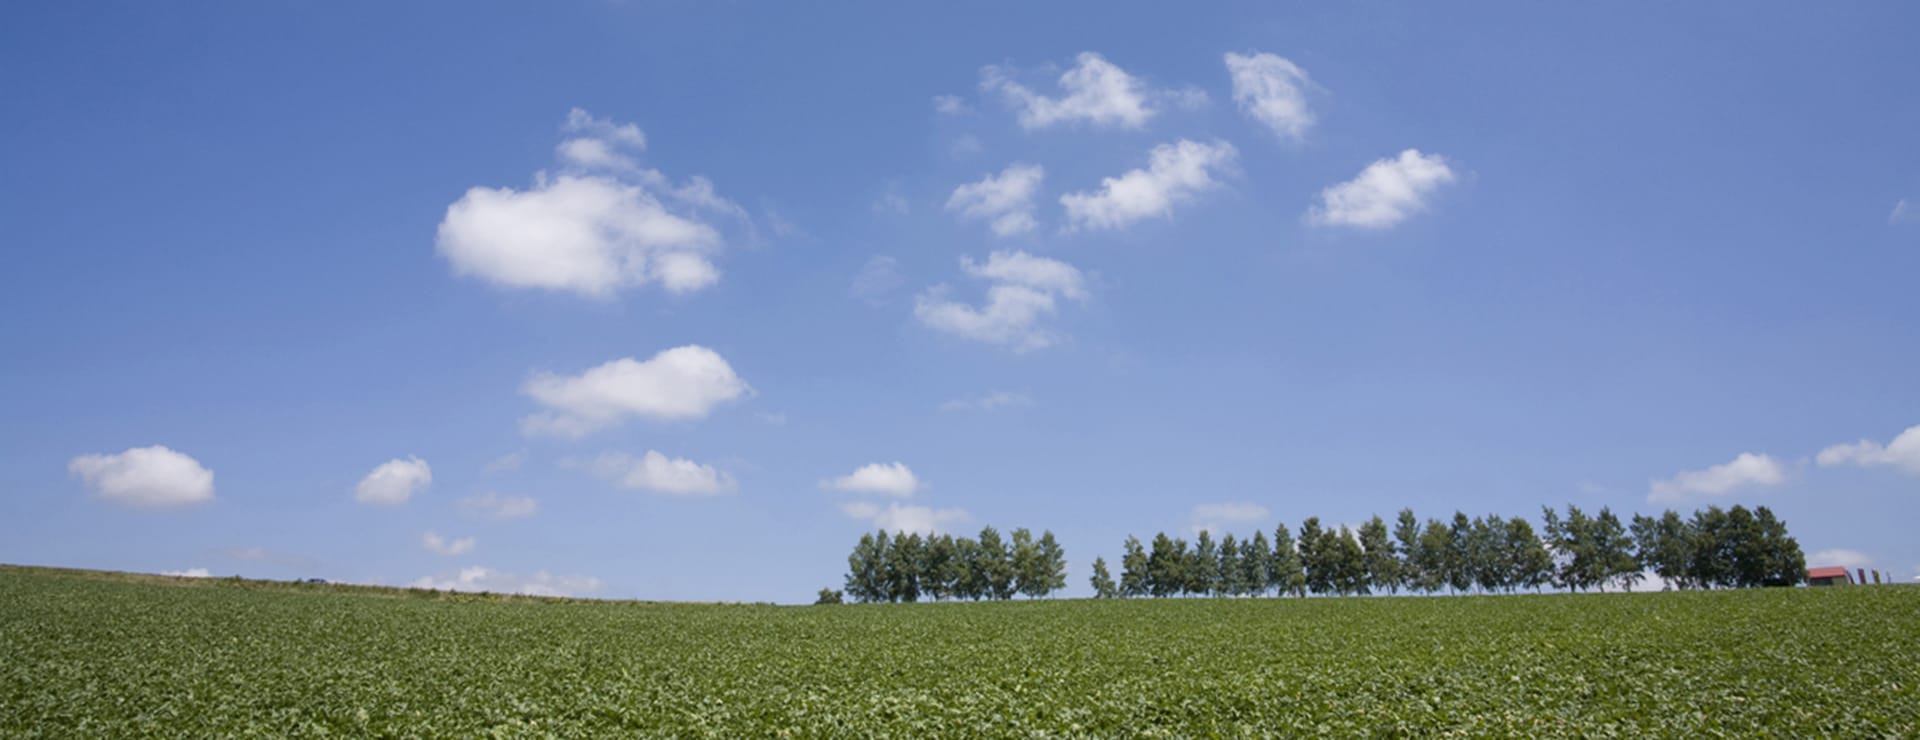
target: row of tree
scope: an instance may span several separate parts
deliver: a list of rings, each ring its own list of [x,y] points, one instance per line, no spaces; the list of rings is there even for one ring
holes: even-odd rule
[[[1009,599],[1018,594],[1033,598],[1044,597],[1066,586],[1065,553],[1049,530],[1036,539],[1027,528],[1013,529],[1009,543],[992,526],[983,528],[976,539],[946,535],[893,534],[883,531],[863,534],[849,557],[844,596],[858,602],[913,602],[923,599]],[[842,595],[823,589],[821,603],[837,603]]]
[[[1090,580],[1097,597],[1239,596],[1328,594],[1335,595],[1412,592],[1490,593],[1553,587],[1577,591],[1633,586],[1651,571],[1672,587],[1687,589],[1796,585],[1805,578],[1805,558],[1783,523],[1767,507],[1702,510],[1687,519],[1670,510],[1658,518],[1635,515],[1630,526],[1605,507],[1593,516],[1570,504],[1565,515],[1545,506],[1542,532],[1524,518],[1472,517],[1457,511],[1449,522],[1431,518],[1422,523],[1410,509],[1401,510],[1392,529],[1377,515],[1354,530],[1325,528],[1317,517],[1305,520],[1296,535],[1281,523],[1270,542],[1262,531],[1242,541],[1229,534],[1216,541],[1208,531],[1199,531],[1193,544],[1158,532],[1149,548],[1130,535],[1124,546],[1118,583],[1103,558],[1095,560]]]

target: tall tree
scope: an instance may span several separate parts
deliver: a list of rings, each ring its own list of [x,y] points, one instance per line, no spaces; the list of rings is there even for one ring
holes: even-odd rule
[[[1450,562],[1454,548],[1452,530],[1437,518],[1429,518],[1420,536],[1418,552],[1420,580],[1419,585],[1421,591],[1431,594],[1447,587],[1449,583]]]
[[[1450,530],[1451,548],[1447,555],[1447,583],[1457,592],[1469,592],[1474,582],[1473,572],[1472,533],[1471,520],[1462,512],[1456,511]]]
[[[1218,566],[1218,553],[1217,546],[1209,531],[1202,529],[1197,534],[1194,550],[1188,562],[1186,592],[1191,594],[1202,595],[1213,593],[1217,590]]]
[[[1755,509],[1755,514],[1764,544],[1763,550],[1766,561],[1758,585],[1771,587],[1794,586],[1804,581],[1806,570],[1805,558],[1796,540],[1788,535],[1784,522],[1778,519],[1768,507],[1760,506]]]
[[[1050,530],[1044,530],[1037,546],[1039,564],[1039,596],[1046,596],[1066,586],[1066,559],[1064,551]]]
[[[980,532],[978,550],[980,564],[983,570],[986,595],[997,600],[1009,600],[1016,592],[1015,588],[1016,576],[1012,560],[1012,553],[999,534],[993,527],[987,526]]]
[[[1363,552],[1367,581],[1372,591],[1379,592],[1397,593],[1402,584],[1401,562],[1397,556],[1386,525],[1377,514],[1359,528],[1359,544]]]
[[[1401,585],[1411,592],[1421,590],[1422,577],[1420,566],[1422,559],[1420,551],[1420,524],[1411,508],[1402,508],[1397,516],[1394,534],[1397,544],[1397,549],[1401,559]]]
[[[1119,590],[1114,581],[1103,558],[1097,557],[1092,566],[1092,574],[1090,581],[1096,598],[1105,599],[1116,598],[1119,594]]]
[[[1305,586],[1308,591],[1317,594],[1326,594],[1333,590],[1335,576],[1330,566],[1329,553],[1325,553],[1323,549],[1326,543],[1323,530],[1318,517],[1308,517],[1301,525],[1297,547],[1305,574]]]
[[[1273,548],[1273,557],[1270,561],[1269,582],[1276,590],[1278,596],[1304,596],[1307,591],[1307,582],[1302,559],[1295,540],[1288,527],[1282,522],[1276,526]]]
[[[1216,563],[1215,595],[1224,596],[1239,596],[1246,594],[1247,588],[1244,578],[1241,547],[1238,541],[1232,533],[1227,533],[1221,540],[1218,559]]]
[[[1177,596],[1184,588],[1184,575],[1186,555],[1184,541],[1178,544],[1164,533],[1156,533],[1149,556],[1147,585],[1149,594],[1155,597]]]
[[[845,580],[845,593],[858,602],[871,602],[883,600],[885,592],[884,575],[882,571],[882,557],[879,544],[872,533],[863,533],[848,559],[849,571]],[[886,537],[883,530],[881,537]]]
[[[1243,581],[1247,588],[1247,593],[1257,596],[1263,595],[1272,588],[1273,551],[1263,531],[1256,530],[1253,536],[1242,548]]]
[[[1507,523],[1506,543],[1510,553],[1508,561],[1512,569],[1509,579],[1510,587],[1530,587],[1538,591],[1544,586],[1551,584],[1553,576],[1553,558],[1527,519],[1513,516]]]
[[[1137,537],[1129,535],[1124,545],[1121,564],[1123,569],[1120,586],[1120,596],[1125,597],[1136,597],[1148,595],[1150,581],[1148,556]]]
[[[1043,586],[1045,578],[1037,544],[1029,530],[1023,527],[1011,531],[1011,562],[1014,578],[1014,591],[1030,598],[1035,598],[1044,593]]]
[[[1602,584],[1617,583],[1629,590],[1645,576],[1635,555],[1633,538],[1617,516],[1607,507],[1603,507],[1594,521],[1594,535],[1597,566]]]
[[[919,599],[922,558],[922,539],[918,533],[901,533],[896,535],[891,555],[886,562],[891,601],[915,602]]]
[[[1343,525],[1337,530],[1323,530],[1321,545],[1315,548],[1317,553],[1327,568],[1334,592],[1340,595],[1364,595],[1369,593],[1365,556],[1353,531]]]

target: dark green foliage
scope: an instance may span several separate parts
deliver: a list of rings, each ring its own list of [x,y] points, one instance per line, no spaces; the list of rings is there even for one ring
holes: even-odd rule
[[[1149,568],[1149,558],[1139,540],[1131,534],[1124,543],[1122,561],[1122,577],[1120,585],[1120,596],[1129,598],[1149,595],[1151,579]]]
[[[842,591],[826,588],[822,588],[818,593],[815,603],[815,605],[831,605],[842,604],[844,600]]]
[[[1116,598],[1120,595],[1119,590],[1115,583],[1103,558],[1097,557],[1092,566],[1092,574],[1090,578],[1090,584],[1094,591],[1095,597],[1105,599]]]
[[[1049,530],[1036,542],[1026,529],[1015,530],[1013,547],[1004,545],[997,530],[985,527],[978,540],[940,535],[922,536],[916,533],[890,534],[884,531],[863,534],[850,556],[844,596],[858,602],[912,602],[921,599],[1010,599],[1016,592],[1038,599],[1065,587],[1065,553]]]

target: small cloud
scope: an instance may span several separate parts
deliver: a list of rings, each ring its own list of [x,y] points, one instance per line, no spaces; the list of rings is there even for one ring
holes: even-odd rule
[[[762,422],[770,426],[785,426],[788,422],[788,418],[786,414],[773,412],[760,412],[755,415]]]
[[[1040,325],[1042,319],[1056,312],[1058,297],[1084,301],[1087,297],[1082,272],[1063,261],[1033,256],[1023,251],[991,253],[984,264],[963,256],[960,269],[971,276],[990,280],[986,303],[979,307],[947,298],[950,290],[944,285],[933,286],[916,297],[915,316],[927,327],[978,341],[1005,346],[1016,352],[1034,351],[1053,345],[1059,338]]]
[[[673,458],[652,449],[639,458],[617,453],[603,455],[591,465],[595,474],[605,478],[617,478],[623,487],[677,496],[709,496],[730,493],[736,490],[736,482],[731,475],[712,466],[681,458]]]
[[[1302,139],[1315,121],[1315,116],[1309,108],[1305,92],[1314,86],[1304,70],[1285,58],[1269,53],[1240,54],[1228,52],[1223,59],[1232,79],[1233,97],[1242,111],[1270,129],[1281,139],[1295,141]]]
[[[1237,150],[1224,140],[1207,143],[1182,139],[1173,143],[1159,145],[1150,151],[1148,168],[1131,170],[1119,176],[1104,178],[1098,191],[1067,193],[1058,199],[1066,210],[1070,229],[1123,229],[1145,218],[1169,216],[1175,206],[1216,187],[1218,175],[1234,167],[1237,160]]]
[[[870,526],[886,531],[927,535],[945,531],[946,525],[967,520],[970,516],[965,510],[956,508],[937,509],[925,506],[890,503],[884,507],[868,502],[848,502],[841,505],[842,512],[852,518],[869,522]]]
[[[978,395],[948,400],[940,404],[940,410],[949,412],[960,411],[990,411],[1007,408],[1033,406],[1033,401],[1027,394],[996,390]]]
[[[1044,169],[1040,166],[1015,162],[996,175],[990,174],[978,181],[961,185],[954,190],[945,206],[947,211],[957,213],[964,220],[987,221],[995,236],[1006,237],[1032,231],[1036,225],[1033,199],[1044,177]]]
[[[1710,496],[1724,494],[1743,487],[1776,485],[1784,481],[1786,476],[1785,466],[1769,456],[1743,452],[1732,461],[1700,470],[1683,471],[1668,479],[1651,481],[1648,502],[1671,502],[1683,500],[1694,494]]]
[[[432,479],[430,468],[426,462],[417,457],[410,456],[407,460],[394,459],[377,466],[356,487],[354,500],[367,504],[389,506],[404,503],[416,492],[429,486]]]
[[[1270,511],[1262,505],[1246,502],[1227,502],[1194,505],[1190,515],[1194,532],[1205,531],[1219,534],[1232,528],[1232,525],[1254,522],[1264,523],[1270,516]]]
[[[883,214],[905,215],[911,212],[910,203],[900,190],[898,183],[889,183],[885,191],[875,198],[870,207],[873,212]]]
[[[1819,466],[1826,467],[1848,464],[1859,466],[1892,466],[1909,473],[1920,474],[1920,424],[1905,430],[1884,446],[1875,441],[1864,439],[1854,443],[1830,446],[1817,454],[1816,461]]]
[[[214,496],[214,474],[192,457],[163,446],[132,448],[116,454],[91,454],[78,456],[69,460],[69,473],[80,478],[105,499],[129,505],[155,508],[183,506],[211,501]]]
[[[521,419],[522,432],[576,438],[623,423],[628,417],[642,417],[664,421],[705,418],[716,406],[751,395],[752,389],[717,352],[696,344],[664,350],[644,361],[624,357],[587,370],[576,376],[561,376],[548,373],[537,374],[523,386],[522,392],[549,409]]]
[[[862,466],[849,475],[821,481],[820,485],[824,488],[846,492],[879,494],[904,498],[912,496],[922,485],[908,466],[900,462],[888,463],[874,463]]]
[[[1021,126],[1031,131],[1063,124],[1085,123],[1095,127],[1139,129],[1157,112],[1148,102],[1149,94],[1144,83],[1092,51],[1077,55],[1075,66],[1061,75],[1057,82],[1062,94],[1058,97],[1045,96],[1012,79],[1012,71],[995,65],[982,68],[982,89],[990,92],[997,91],[1016,109]]]
[[[492,492],[488,492],[465,498],[460,501],[460,508],[466,515],[501,520],[519,519],[533,516],[538,510],[538,503],[536,499],[526,496],[510,496]]]
[[[482,474],[494,474],[508,472],[519,469],[527,459],[528,452],[523,449],[499,457],[485,464],[482,469]]]
[[[469,537],[450,540],[433,531],[427,531],[422,536],[422,545],[429,551],[439,555],[452,556],[463,555],[473,550],[476,544],[476,539]]]
[[[978,137],[971,134],[964,134],[955,138],[948,147],[948,152],[950,157],[957,160],[963,159],[985,151],[985,147]]]
[[[935,111],[941,115],[956,116],[971,113],[972,109],[963,99],[955,95],[942,94],[934,96],[932,100]]]
[[[891,256],[875,255],[868,260],[854,277],[850,287],[850,293],[856,298],[872,306],[884,305],[905,281],[899,270],[898,260]]]
[[[1908,200],[1903,198],[1896,203],[1888,218],[1889,224],[1896,224],[1910,222],[1920,222],[1920,207],[1910,204]]]
[[[1308,220],[1316,225],[1349,226],[1367,229],[1380,229],[1390,227],[1426,208],[1428,197],[1441,186],[1456,180],[1455,174],[1445,159],[1438,155],[1426,155],[1415,149],[1406,149],[1395,158],[1377,160],[1364,169],[1355,179],[1323,189],[1320,203],[1309,211]]]
[[[191,578],[211,578],[210,570],[203,568],[191,568],[186,570],[164,571],[160,575]]]

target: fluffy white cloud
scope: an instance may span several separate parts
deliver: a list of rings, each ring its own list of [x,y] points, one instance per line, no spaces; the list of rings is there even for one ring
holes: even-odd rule
[[[729,493],[737,488],[732,476],[709,465],[701,464],[689,459],[669,457],[657,451],[649,450],[640,458],[618,453],[603,455],[593,465],[594,472],[602,477],[617,478],[624,487],[680,496],[705,496]]]
[[[1150,105],[1146,88],[1142,82],[1093,52],[1083,52],[1076,57],[1076,65],[1058,78],[1063,96],[1050,97],[1037,93],[1012,79],[1010,70],[991,65],[982,69],[982,89],[1001,93],[1017,110],[1020,124],[1028,130],[1045,128],[1064,123],[1085,122],[1098,127],[1140,128],[1157,112]]]
[[[429,465],[417,457],[410,456],[407,460],[394,459],[377,466],[356,486],[355,499],[362,503],[381,505],[395,505],[405,502],[416,492],[430,485],[432,478]]]
[[[1321,203],[1310,210],[1308,217],[1311,223],[1376,229],[1393,226],[1426,207],[1426,198],[1441,186],[1455,180],[1455,174],[1442,156],[1423,154],[1415,149],[1406,149],[1395,158],[1377,160],[1365,168],[1355,179],[1326,188],[1321,192]]]
[[[1856,550],[1836,548],[1818,551],[1807,555],[1806,560],[1809,567],[1822,567],[1839,566],[1851,569],[1872,567],[1875,562],[1874,558],[1867,554]]]
[[[617,425],[634,416],[660,420],[698,419],[707,416],[717,405],[744,397],[753,391],[718,353],[701,346],[689,345],[661,351],[645,362],[626,357],[589,369],[578,376],[561,376],[548,373],[537,374],[525,384],[522,392],[549,409],[521,419],[522,430],[527,433],[577,437]]]
[[[956,508],[937,509],[925,506],[890,503],[885,507],[868,502],[848,502],[841,506],[843,513],[852,518],[867,521],[875,528],[891,532],[933,534],[944,530],[947,525],[966,520],[969,516],[966,511]]]
[[[1036,227],[1033,199],[1044,177],[1044,169],[1038,165],[1014,163],[997,175],[989,175],[980,181],[961,185],[951,195],[945,206],[948,211],[956,212],[966,219],[988,221],[994,234],[1004,237],[1030,231]]]
[[[91,454],[74,457],[68,462],[69,473],[82,479],[102,497],[118,502],[142,507],[168,507],[195,504],[211,500],[214,496],[213,473],[191,457],[162,445],[128,449],[118,454]]]
[[[943,411],[965,411],[969,410],[990,411],[1003,408],[1031,406],[1034,402],[1027,394],[996,390],[980,395],[954,399],[943,402],[939,408]]]
[[[933,103],[935,111],[943,115],[960,115],[971,112],[971,109],[963,99],[958,96],[944,94],[934,96]]]
[[[1920,426],[1914,426],[1905,430],[1884,446],[1874,441],[1863,439],[1854,443],[1831,446],[1818,453],[1815,460],[1819,465],[1827,467],[1845,464],[1864,466],[1891,465],[1910,473],[1920,474]]]
[[[887,463],[874,463],[862,466],[849,475],[821,481],[821,487],[847,492],[879,494],[900,497],[911,497],[919,488],[921,483],[906,464],[899,462]]]
[[[541,570],[527,577],[476,566],[461,570],[452,576],[440,577],[421,577],[408,585],[413,588],[453,591],[508,593],[541,596],[569,597],[597,591],[605,584],[599,579],[591,576],[567,575],[557,576]]]
[[[205,568],[192,568],[184,570],[163,571],[160,575],[191,578],[210,578],[211,574],[209,570]]]
[[[452,539],[445,538],[433,531],[427,531],[422,536],[422,545],[428,550],[439,555],[456,556],[465,554],[473,550],[477,541],[471,537]]]
[[[1743,453],[1730,462],[1699,470],[1681,472],[1669,479],[1651,481],[1648,502],[1670,502],[1682,500],[1693,494],[1710,495],[1724,494],[1743,487],[1775,485],[1785,481],[1786,471],[1783,465],[1769,456]]]
[[[1271,514],[1267,508],[1259,504],[1243,502],[1201,504],[1194,506],[1191,512],[1191,518],[1195,532],[1208,531],[1218,535],[1232,528],[1232,525],[1253,522],[1265,523]]]
[[[1238,151],[1225,141],[1205,143],[1182,139],[1173,143],[1156,146],[1149,154],[1149,167],[1129,171],[1117,177],[1105,177],[1098,192],[1079,192],[1064,194],[1059,200],[1066,210],[1070,228],[1121,229],[1148,217],[1170,215],[1172,207],[1216,186],[1216,175],[1234,166]]]
[[[1269,128],[1282,139],[1300,140],[1315,121],[1315,116],[1308,106],[1305,90],[1313,84],[1304,70],[1285,58],[1269,53],[1242,54],[1228,53],[1223,57],[1232,82],[1232,97],[1243,111]]]
[[[933,286],[916,298],[915,316],[928,327],[978,341],[1005,346],[1019,352],[1041,349],[1054,344],[1057,337],[1039,325],[1041,319],[1057,311],[1056,296],[1079,300],[1086,299],[1084,280],[1079,270],[1064,262],[1017,252],[992,252],[984,265],[962,256],[961,268],[967,275],[991,281],[985,305],[978,307],[948,299],[949,289],[944,285]]]
[[[504,520],[530,517],[538,512],[538,501],[532,497],[503,495],[495,492],[487,492],[460,500],[460,508],[468,515]]]
[[[747,220],[745,209],[717,195],[710,181],[697,176],[676,187],[662,172],[641,168],[633,157],[645,147],[645,136],[635,125],[610,123],[575,108],[563,129],[571,135],[556,148],[564,169],[557,177],[538,172],[530,189],[474,187],[450,206],[438,229],[437,248],[458,274],[473,275],[502,286],[566,291],[603,299],[626,287],[656,284],[673,293],[691,292],[716,283],[720,274],[709,258],[723,243],[720,231],[701,216],[708,211]]]

